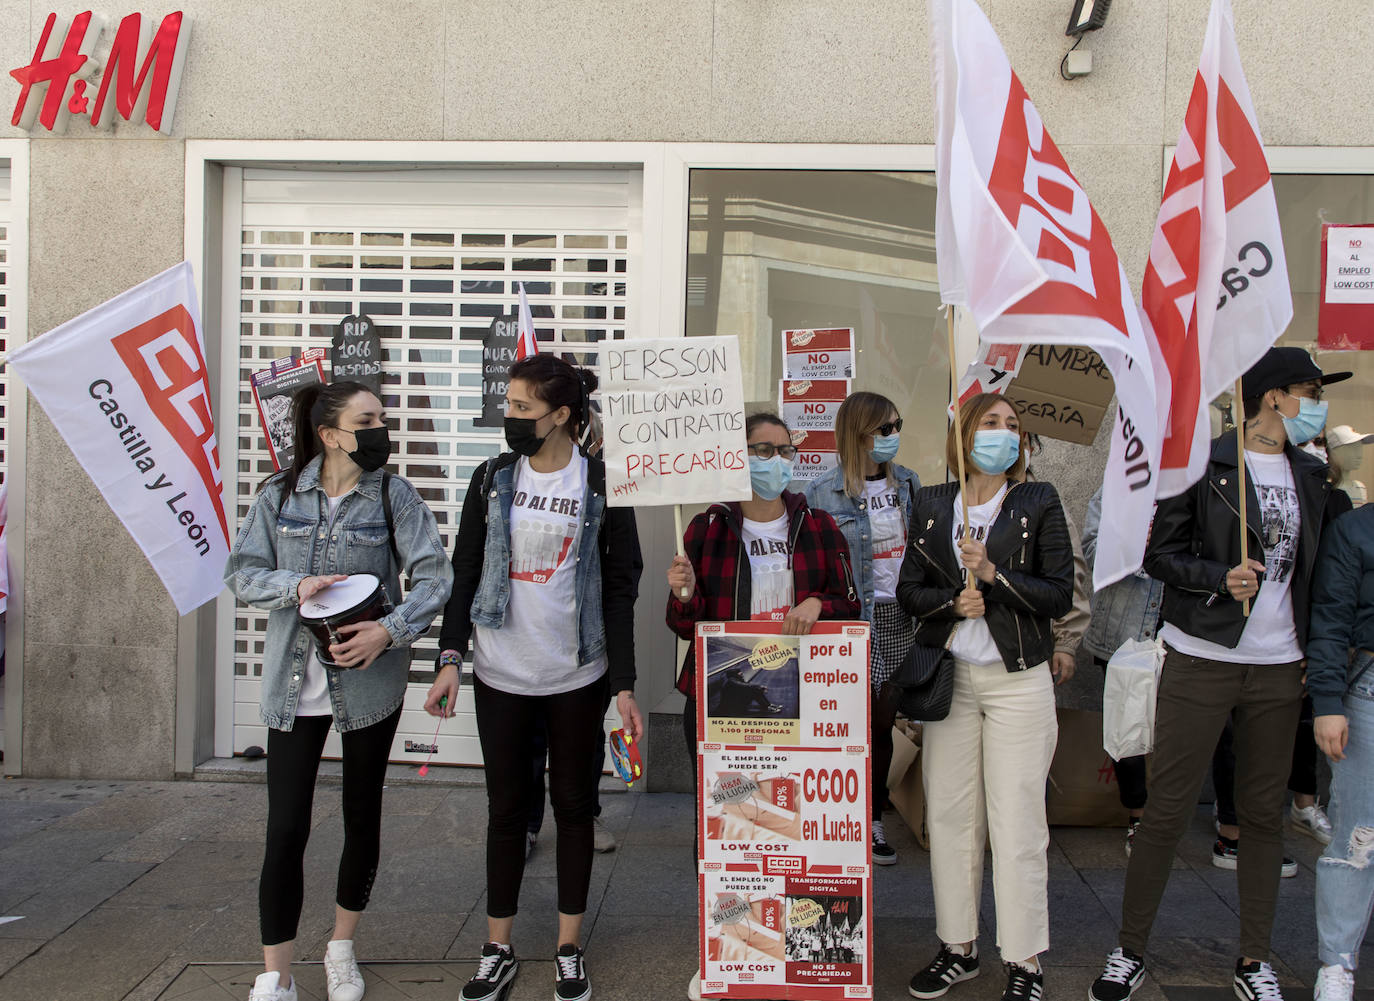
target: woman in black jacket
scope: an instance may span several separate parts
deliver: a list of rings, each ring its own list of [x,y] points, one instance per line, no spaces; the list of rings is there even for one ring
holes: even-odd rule
[[[1025,443],[1014,408],[1000,396],[983,393],[962,405],[962,442],[951,427],[947,442],[948,467],[956,470],[960,448],[965,456],[968,533],[965,537],[963,497],[958,482],[923,488],[916,493],[911,531],[896,592],[902,607],[917,619],[916,643],[950,648],[955,660],[953,699],[948,718],[925,724],[922,754],[939,954],[910,981],[911,995],[931,999],[978,973],[977,933],[985,838],[991,839],[998,942],[1009,979],[1003,1001],[1038,1001],[1044,989],[1038,956],[1048,947],[1047,859],[1048,835],[1043,792],[1058,734],[1050,660],[1053,650],[1052,621],[1071,608],[1074,566],[1065,517],[1054,487],[1042,482],[1024,482]]]
[[[550,760],[549,791],[557,827],[558,950],[555,957],[556,997],[562,1001],[583,1001],[591,992],[579,942],[592,868],[594,815],[598,771],[592,767],[604,738],[603,719],[612,693],[628,735],[638,740],[643,724],[634,697],[633,610],[642,563],[632,508],[606,506],[604,463],[576,447],[597,377],[552,355],[540,354],[519,361],[510,369],[504,434],[511,451],[478,466],[467,494],[453,551],[454,587],[444,613],[437,678],[424,705],[433,716],[454,714],[462,659],[472,639],[475,708],[488,788],[487,869],[488,938],[476,972],[460,994],[461,1001],[491,1001],[507,993],[519,967],[510,941],[525,861],[527,801],[535,779],[529,766],[531,735],[536,726],[546,726]]]

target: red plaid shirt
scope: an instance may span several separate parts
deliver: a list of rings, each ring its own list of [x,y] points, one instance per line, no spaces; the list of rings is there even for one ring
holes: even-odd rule
[[[740,533],[743,517],[740,503],[716,504],[692,520],[684,535],[684,549],[696,575],[696,590],[686,602],[673,593],[668,596],[666,623],[679,637],[692,641],[676,687],[690,698],[695,695],[695,625],[700,621],[748,620],[750,616],[750,564]],[[801,493],[782,493],[788,514],[795,605],[813,596],[821,601],[823,619],[851,619],[861,615],[861,603],[854,585],[847,542],[829,513],[809,508]]]

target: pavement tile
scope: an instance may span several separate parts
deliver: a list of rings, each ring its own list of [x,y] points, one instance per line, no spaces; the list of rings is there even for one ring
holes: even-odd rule
[[[8,938],[0,941],[0,977],[13,967],[37,951],[46,943],[47,939],[35,938]]]
[[[24,920],[0,924],[0,940],[11,938],[40,938],[44,940],[55,938],[94,908],[100,905],[144,874],[151,867],[145,863],[108,862],[102,860],[74,869],[66,880],[51,885],[15,905],[14,910],[24,915]]]
[[[557,929],[557,885],[554,877],[532,877],[527,874],[522,884],[518,912],[515,918],[511,941],[518,957],[531,956],[537,959],[547,957],[550,964],[556,947]],[[444,958],[471,959],[474,963],[487,939],[486,908],[487,895],[483,892]],[[583,926],[583,938],[593,935],[599,914],[607,911],[610,901],[603,899],[604,885],[592,879]]]
[[[36,801],[0,797],[0,850],[11,847],[33,833],[49,826],[74,813],[87,809],[86,804],[75,801],[40,800]]]
[[[634,916],[673,914],[682,908],[683,902],[695,900],[697,891],[696,867],[689,847],[676,847],[665,851],[661,846],[640,844],[636,842],[621,847],[615,854],[615,870],[607,891],[606,909],[611,913]]]
[[[73,871],[94,861],[128,840],[135,832],[123,830],[55,830],[49,827],[31,834],[15,845],[0,852],[0,914],[9,914],[18,903],[39,891],[67,880]]]
[[[467,913],[404,911],[381,911],[369,905],[355,936],[355,954],[367,960],[430,960],[445,955],[456,940],[467,918]]]
[[[116,907],[155,907],[211,911],[231,904],[249,894],[256,898],[256,881],[262,858],[261,845],[236,842],[190,842],[167,861],[149,871],[110,901]]]
[[[670,793],[643,794],[629,825],[627,837],[637,846],[665,845],[684,845],[689,856],[694,836],[694,826],[692,796],[688,794]]]

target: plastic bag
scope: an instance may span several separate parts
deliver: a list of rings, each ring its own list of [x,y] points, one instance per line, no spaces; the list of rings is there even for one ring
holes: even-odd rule
[[[1114,653],[1107,666],[1103,700],[1103,747],[1113,760],[1148,754],[1153,748],[1157,686],[1164,659],[1164,649],[1161,640],[1127,640]]]

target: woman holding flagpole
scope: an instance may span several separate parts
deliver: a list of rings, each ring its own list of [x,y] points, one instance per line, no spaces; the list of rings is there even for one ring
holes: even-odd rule
[[[1057,738],[1054,685],[1049,662],[1054,649],[1052,622],[1071,608],[1074,564],[1065,518],[1057,493],[1048,483],[1024,481],[1025,442],[1015,410],[1002,396],[981,393],[964,402],[947,438],[948,468],[966,470],[963,480],[919,489],[915,497],[911,530],[896,590],[898,603],[917,620],[915,642],[949,649],[954,659],[953,697],[947,718],[924,724],[922,753],[939,953],[911,979],[909,994],[922,999],[940,998],[953,985],[979,974],[978,923],[985,839],[991,839],[998,943],[1008,978],[1003,1001],[1039,1001],[1044,991],[1038,956],[1048,948],[1048,833],[1043,792]]]
[[[244,520],[226,566],[225,582],[240,600],[270,611],[263,660],[261,715],[267,726],[267,838],[259,889],[260,921],[266,971],[257,977],[249,1001],[296,1001],[291,965],[303,896],[303,858],[309,834],[316,772],[331,723],[341,736],[343,763],[342,803],[345,837],[339,868],[334,931],[324,959],[329,1001],[359,1001],[365,988],[353,951],[353,935],[368,901],[379,860],[383,780],[407,682],[411,643],[424,634],[447,598],[453,577],[432,514],[409,481],[382,471],[392,449],[381,400],[356,381],[304,387],[292,400],[296,450],[291,467],[267,479]],[[396,607],[381,619],[337,627],[348,638],[327,648],[332,665],[326,669],[298,613],[300,606],[353,574],[370,574],[379,580]],[[408,595],[400,602],[399,572],[404,569],[411,583]]]
[[[530,767],[531,732],[546,725],[550,764],[549,792],[557,828],[557,947],[554,959],[557,1001],[585,1001],[592,993],[580,941],[592,869],[598,772],[591,767],[605,736],[602,723],[612,693],[628,736],[638,741],[644,726],[634,696],[635,675],[633,617],[642,563],[633,508],[606,506],[604,463],[578,447],[598,377],[551,354],[530,354],[510,367],[504,430],[509,451],[477,467],[466,496],[453,552],[455,583],[444,614],[437,675],[424,706],[434,716],[454,714],[463,656],[472,641],[475,709],[488,789],[487,861],[487,937],[476,972],[459,994],[462,1001],[494,1001],[507,995],[520,968],[511,942],[526,858],[528,801],[536,780]]]

